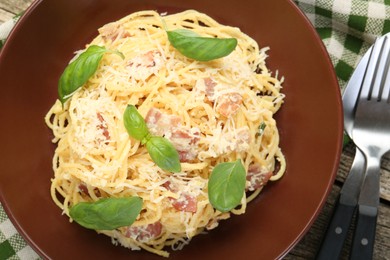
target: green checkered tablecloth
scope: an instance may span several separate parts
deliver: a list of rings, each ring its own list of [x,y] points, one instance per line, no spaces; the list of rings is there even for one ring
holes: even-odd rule
[[[345,89],[344,88],[359,60],[374,41],[376,37],[384,34],[390,31],[390,0],[294,0],[296,4],[306,15],[316,29],[329,53],[337,75],[341,89]],[[0,260],[7,259],[39,259],[38,255],[29,247],[14,227],[4,211],[3,207],[0,204]],[[0,25],[0,49],[2,44],[15,22],[13,20]]]
[[[374,42],[376,37],[384,34],[390,31],[390,0],[326,0],[294,0],[299,8],[304,12],[316,29],[327,49],[335,69],[341,89],[343,90],[357,64],[366,51]]]
[[[17,231],[6,214],[1,204],[0,205],[0,260],[7,259],[39,259],[38,255],[29,247],[21,235]]]

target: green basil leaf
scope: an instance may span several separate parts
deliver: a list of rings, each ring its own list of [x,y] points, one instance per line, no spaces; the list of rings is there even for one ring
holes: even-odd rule
[[[95,45],[91,45],[87,50],[82,53],[73,61],[66,67],[59,80],[58,88],[59,100],[63,103],[73,95],[75,91],[88,81],[89,78],[95,73],[102,58],[104,54],[108,52],[116,54],[123,58],[125,58],[121,52],[108,50],[104,47],[99,46]]]
[[[141,211],[143,200],[139,197],[126,197],[122,198],[104,198],[94,202],[80,202],[72,207],[69,212],[72,219],[85,228],[97,230],[112,230],[124,226],[128,226],[132,224]]]
[[[144,119],[133,105],[128,105],[124,113],[124,114],[123,118],[125,127],[129,135],[134,138],[140,141],[146,142],[144,139],[149,135],[149,131],[147,127],[146,123]]]
[[[186,29],[177,29],[175,30],[166,32],[168,33],[168,35],[173,32],[176,33],[177,33],[185,37],[201,37],[200,35],[193,31]]]
[[[259,125],[258,129],[258,133],[260,136],[263,135],[263,134],[265,130],[266,126],[265,122],[263,122]]]
[[[173,172],[181,172],[181,166],[178,152],[169,140],[163,137],[153,136],[150,133],[148,129],[145,121],[133,105],[128,105],[125,111],[124,116],[124,125],[130,136],[142,142],[142,144],[146,144],[146,147],[151,158],[161,169]]]
[[[183,29],[176,29],[178,30],[167,31],[168,38],[170,42],[180,53],[189,58],[200,61],[208,61],[224,57],[228,55],[236,48],[237,44],[237,39],[233,38],[222,38],[202,37],[193,32],[189,30]]]
[[[221,212],[225,212],[229,211],[239,205],[243,196],[245,190],[246,178],[246,172],[244,167],[241,162],[241,160],[238,160],[234,162],[229,162],[218,164],[213,170],[209,179],[208,186],[208,192],[209,200],[213,207]]]
[[[181,172],[181,166],[178,152],[169,140],[163,137],[156,136],[152,136],[146,143],[146,147],[152,159],[161,169],[173,172]]]

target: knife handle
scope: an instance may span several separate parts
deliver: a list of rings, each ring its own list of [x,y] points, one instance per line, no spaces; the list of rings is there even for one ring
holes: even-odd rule
[[[338,260],[344,244],[355,210],[356,206],[348,205],[341,203],[339,197],[336,203],[332,217],[324,237],[319,251],[318,251],[316,259],[319,260],[329,260],[333,259]]]
[[[373,258],[373,254],[376,230],[377,216],[378,211],[376,207],[365,206],[363,205],[359,205],[359,212],[357,217],[357,221],[356,228],[353,239],[352,247],[350,257],[351,260],[361,260],[359,259],[369,260]]]

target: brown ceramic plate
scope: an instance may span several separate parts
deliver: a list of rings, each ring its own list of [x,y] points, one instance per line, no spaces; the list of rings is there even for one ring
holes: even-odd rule
[[[283,91],[286,95],[285,104],[277,115],[281,138],[281,146],[287,158],[287,171],[283,179],[267,186],[262,195],[249,205],[246,214],[233,217],[208,234],[197,236],[184,250],[171,253],[171,259],[273,259],[283,257],[299,240],[309,228],[323,205],[335,176],[341,151],[342,129],[342,118],[340,94],[332,66],[322,43],[309,23],[290,0],[252,0],[244,1],[222,0],[92,0],[42,0],[34,3],[21,20],[11,35],[0,56],[0,83],[2,91],[0,98],[0,140],[1,146],[0,163],[1,167],[0,180],[1,200],[10,218],[16,227],[36,251],[45,258],[63,259],[162,259],[147,252],[133,252],[121,247],[112,245],[109,238],[68,222],[51,200],[49,190],[52,174],[51,163],[54,147],[50,131],[44,124],[44,116],[57,97],[57,82],[59,77],[74,51],[83,48],[97,33],[97,28],[108,22],[116,20],[135,11],[150,9],[170,13],[187,9],[195,9],[211,16],[221,23],[236,26],[259,42],[260,46],[270,46],[268,67],[286,77]]]

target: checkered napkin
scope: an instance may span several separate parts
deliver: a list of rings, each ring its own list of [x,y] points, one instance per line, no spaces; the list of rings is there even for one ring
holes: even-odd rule
[[[13,27],[14,27],[21,15],[22,14],[20,14],[9,20],[1,24],[0,25],[0,49],[1,49],[5,42],[5,41]]]
[[[341,89],[343,90],[357,64],[366,51],[374,42],[375,38],[390,31],[390,0],[293,0],[297,5],[306,15],[316,29],[324,44],[329,54],[337,75]],[[11,223],[0,203],[0,260],[7,259],[39,259],[38,255],[29,247]],[[0,49],[6,38],[18,19],[16,17],[0,26]]]
[[[30,248],[22,237],[17,231],[4,211],[4,210],[0,203],[0,260],[10,259],[17,260],[15,259],[28,260],[32,260],[39,259],[38,255]]]
[[[354,69],[366,51],[374,42],[376,37],[383,35],[390,31],[390,0],[332,0],[294,0],[299,8],[304,12],[316,29],[327,49],[336,72],[342,91],[351,76]]]

